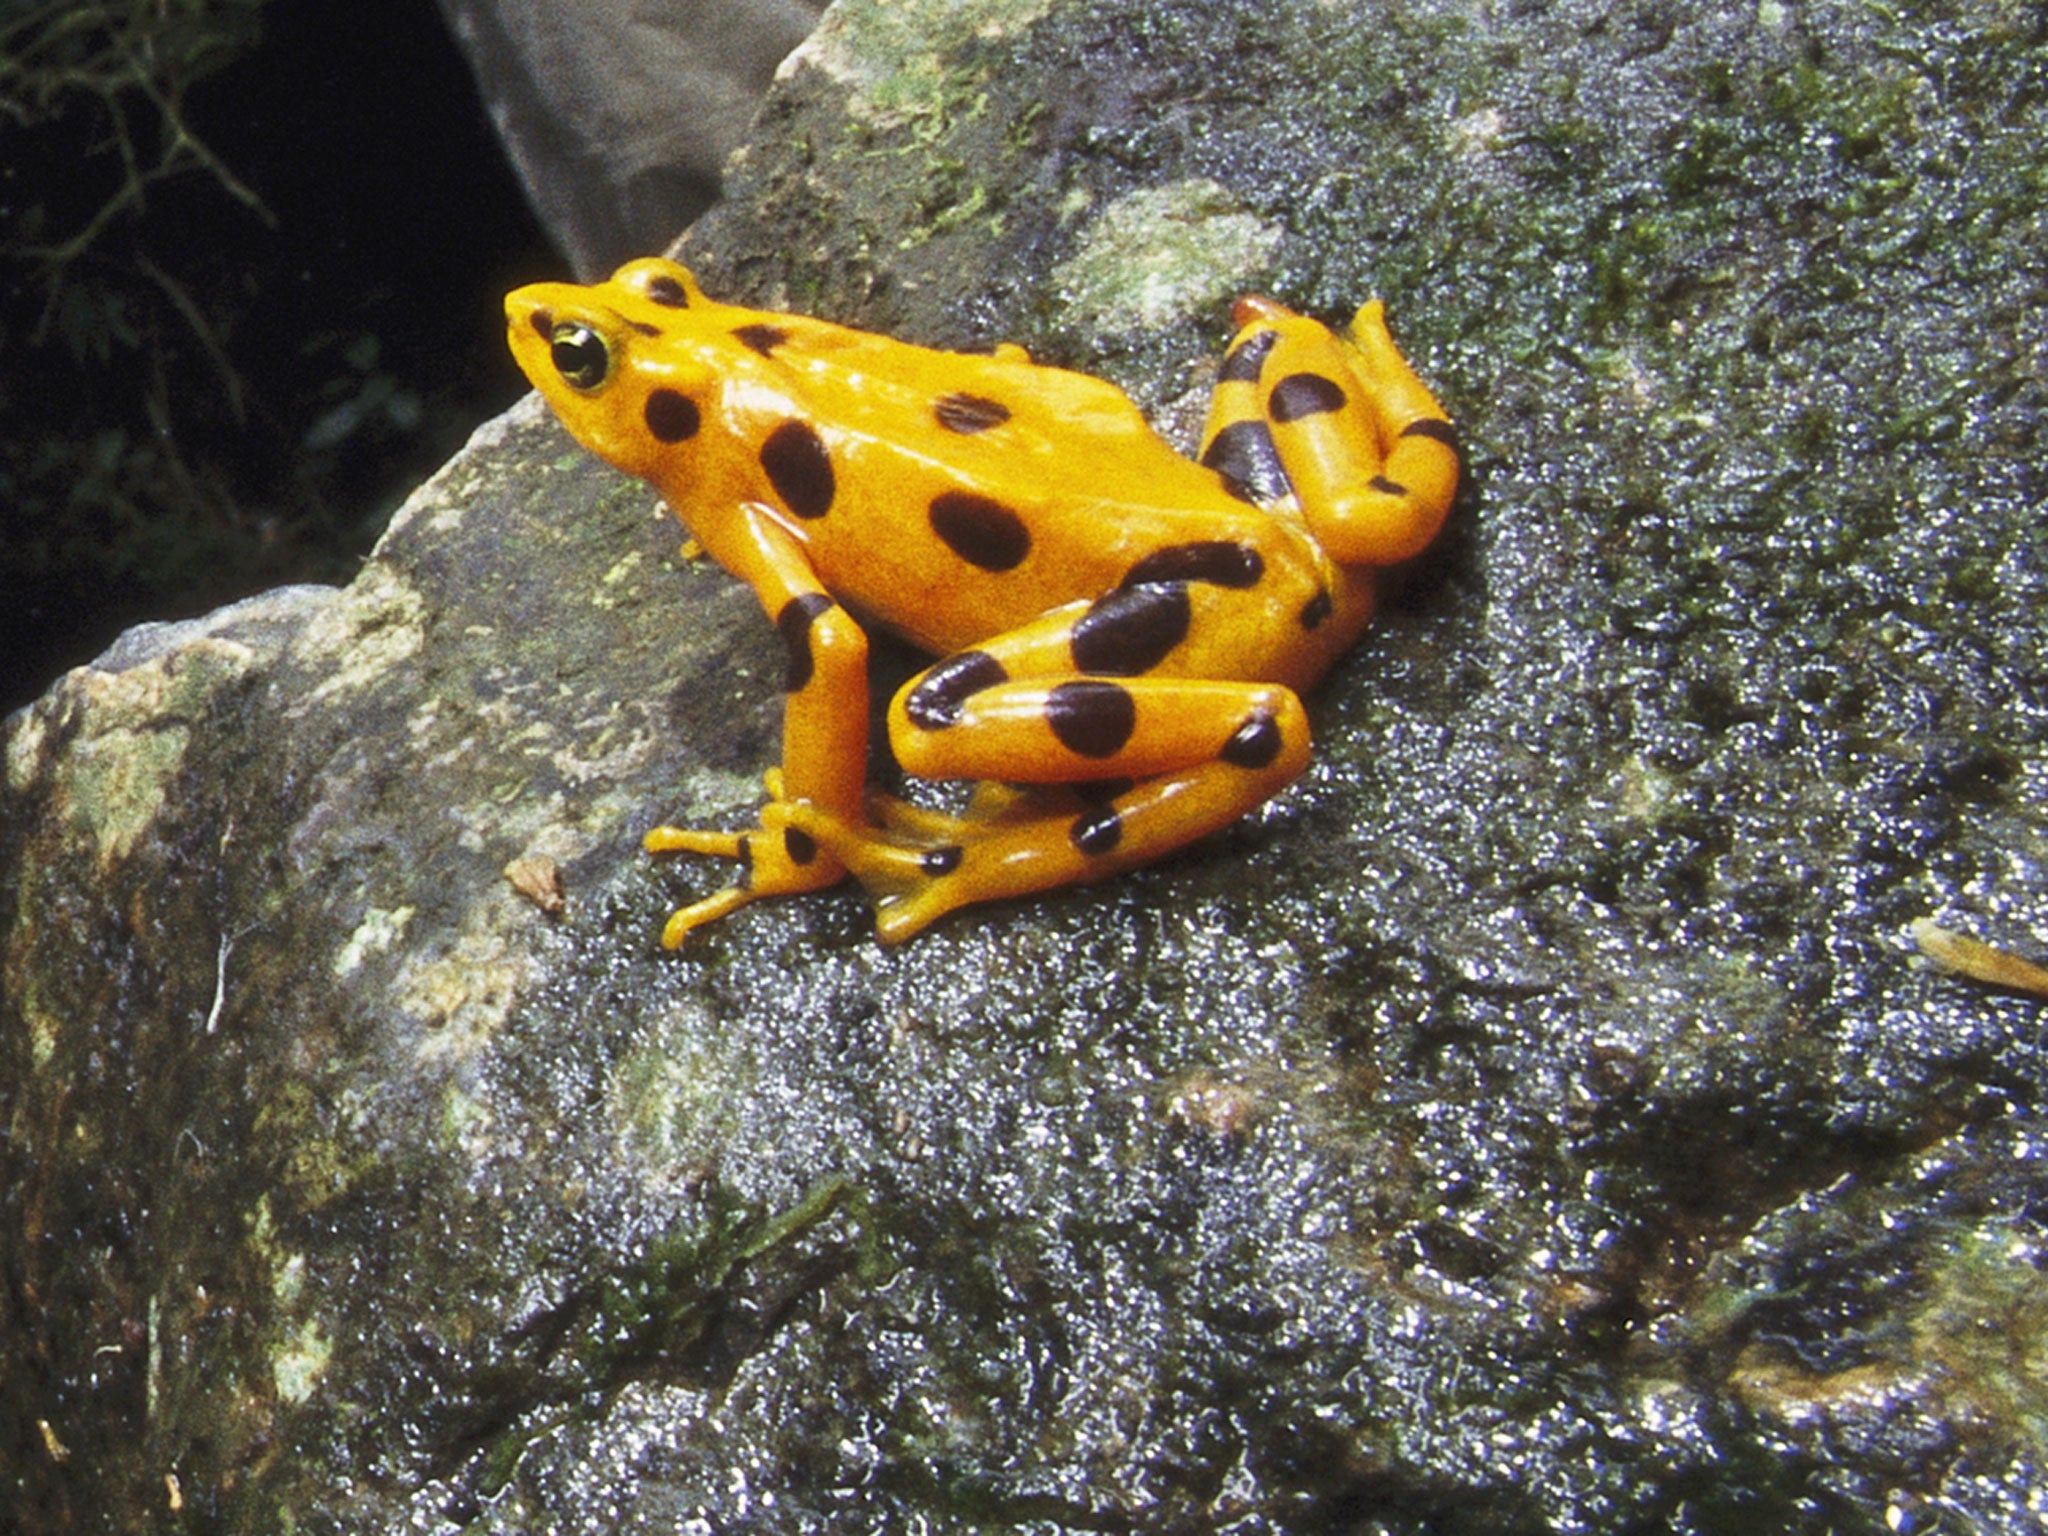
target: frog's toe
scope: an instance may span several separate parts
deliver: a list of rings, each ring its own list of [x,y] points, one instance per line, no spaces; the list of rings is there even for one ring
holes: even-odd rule
[[[674,912],[663,929],[663,944],[676,949],[692,931],[725,916],[746,903],[763,897],[798,894],[823,888],[840,880],[844,869],[828,856],[822,856],[817,842],[791,823],[792,802],[775,801],[763,809],[763,824],[746,832],[727,833],[661,826],[648,831],[642,843],[649,854],[690,853],[734,859],[743,867],[739,883]]]
[[[663,928],[662,941],[664,948],[671,950],[678,948],[695,929],[724,917],[754,898],[756,893],[736,887],[730,887],[673,912]]]
[[[643,838],[643,848],[650,854],[685,852],[738,859],[743,856],[745,834],[715,832],[664,826],[652,828]]]

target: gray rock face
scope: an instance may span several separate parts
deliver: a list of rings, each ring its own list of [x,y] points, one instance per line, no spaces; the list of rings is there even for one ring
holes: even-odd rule
[[[777,65],[816,24],[819,0],[504,0],[439,0],[440,8],[473,69],[485,106],[537,215],[579,275],[594,276],[669,240],[718,195],[721,166],[739,144]]]
[[[2021,1531],[2040,1527],[2048,1317],[2043,1001],[1930,972],[1906,937],[1918,917],[2036,954],[2048,934],[2048,541],[2042,537],[2048,40],[2028,7],[1777,7],[1697,16],[1606,7],[987,4],[840,5],[771,98],[730,200],[687,243],[709,289],[948,344],[1003,339],[1116,378],[1171,422],[1194,409],[1239,286],[1335,315],[1373,291],[1465,430],[1472,472],[1449,534],[1315,701],[1318,765],[1266,812],[1191,853],[1112,885],[967,914],[899,952],[877,949],[852,892],[752,907],[664,957],[660,919],[725,873],[635,852],[652,822],[743,825],[776,747],[778,647],[747,592],[689,563],[648,493],[580,455],[529,401],[423,488],[346,591],[295,590],[130,640],[6,722],[0,852],[0,1498],[20,1531]],[[507,882],[519,857],[560,870],[561,910]]]

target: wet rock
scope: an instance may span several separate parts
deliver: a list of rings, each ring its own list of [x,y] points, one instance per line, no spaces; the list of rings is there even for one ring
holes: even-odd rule
[[[778,646],[748,593],[688,562],[648,493],[581,456],[530,402],[494,425],[414,499],[349,589],[293,592],[129,642],[7,721],[0,823],[0,1483],[22,1530],[756,1530],[1617,1531],[2026,1529],[2039,1524],[2044,1317],[2043,1003],[1923,968],[1908,936],[1921,917],[2039,959],[2048,930],[2042,274],[2043,34],[2023,8],[1765,7],[1695,16],[1617,8],[1073,6],[841,6],[771,99],[732,196],[686,243],[710,290],[951,344],[1004,340],[1116,378],[1172,423],[1200,402],[1237,284],[1334,316],[1374,291],[1464,429],[1472,470],[1450,531],[1315,700],[1318,764],[1271,808],[1189,854],[1109,885],[966,914],[898,952],[877,949],[851,891],[749,908],[664,957],[661,917],[724,875],[635,852],[654,821],[743,825],[776,752]],[[505,879],[516,858],[550,860],[563,904],[549,913]]]

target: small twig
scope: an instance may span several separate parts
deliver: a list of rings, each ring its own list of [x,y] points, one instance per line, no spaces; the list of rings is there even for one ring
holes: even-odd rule
[[[205,316],[187,290],[145,254],[138,253],[135,259],[139,269],[156,283],[187,323],[207,354],[221,380],[235,423],[240,426],[246,419],[243,383]]]

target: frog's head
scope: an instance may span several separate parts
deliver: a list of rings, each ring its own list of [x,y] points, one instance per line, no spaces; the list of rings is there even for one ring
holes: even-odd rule
[[[690,311],[713,308],[689,272],[674,262],[652,258],[629,263],[604,283],[587,286],[547,283],[522,287],[506,297],[509,344],[517,362],[574,436],[591,450],[627,472],[653,479],[676,447],[697,435],[706,412],[713,409],[721,370],[685,339],[705,323]]]

